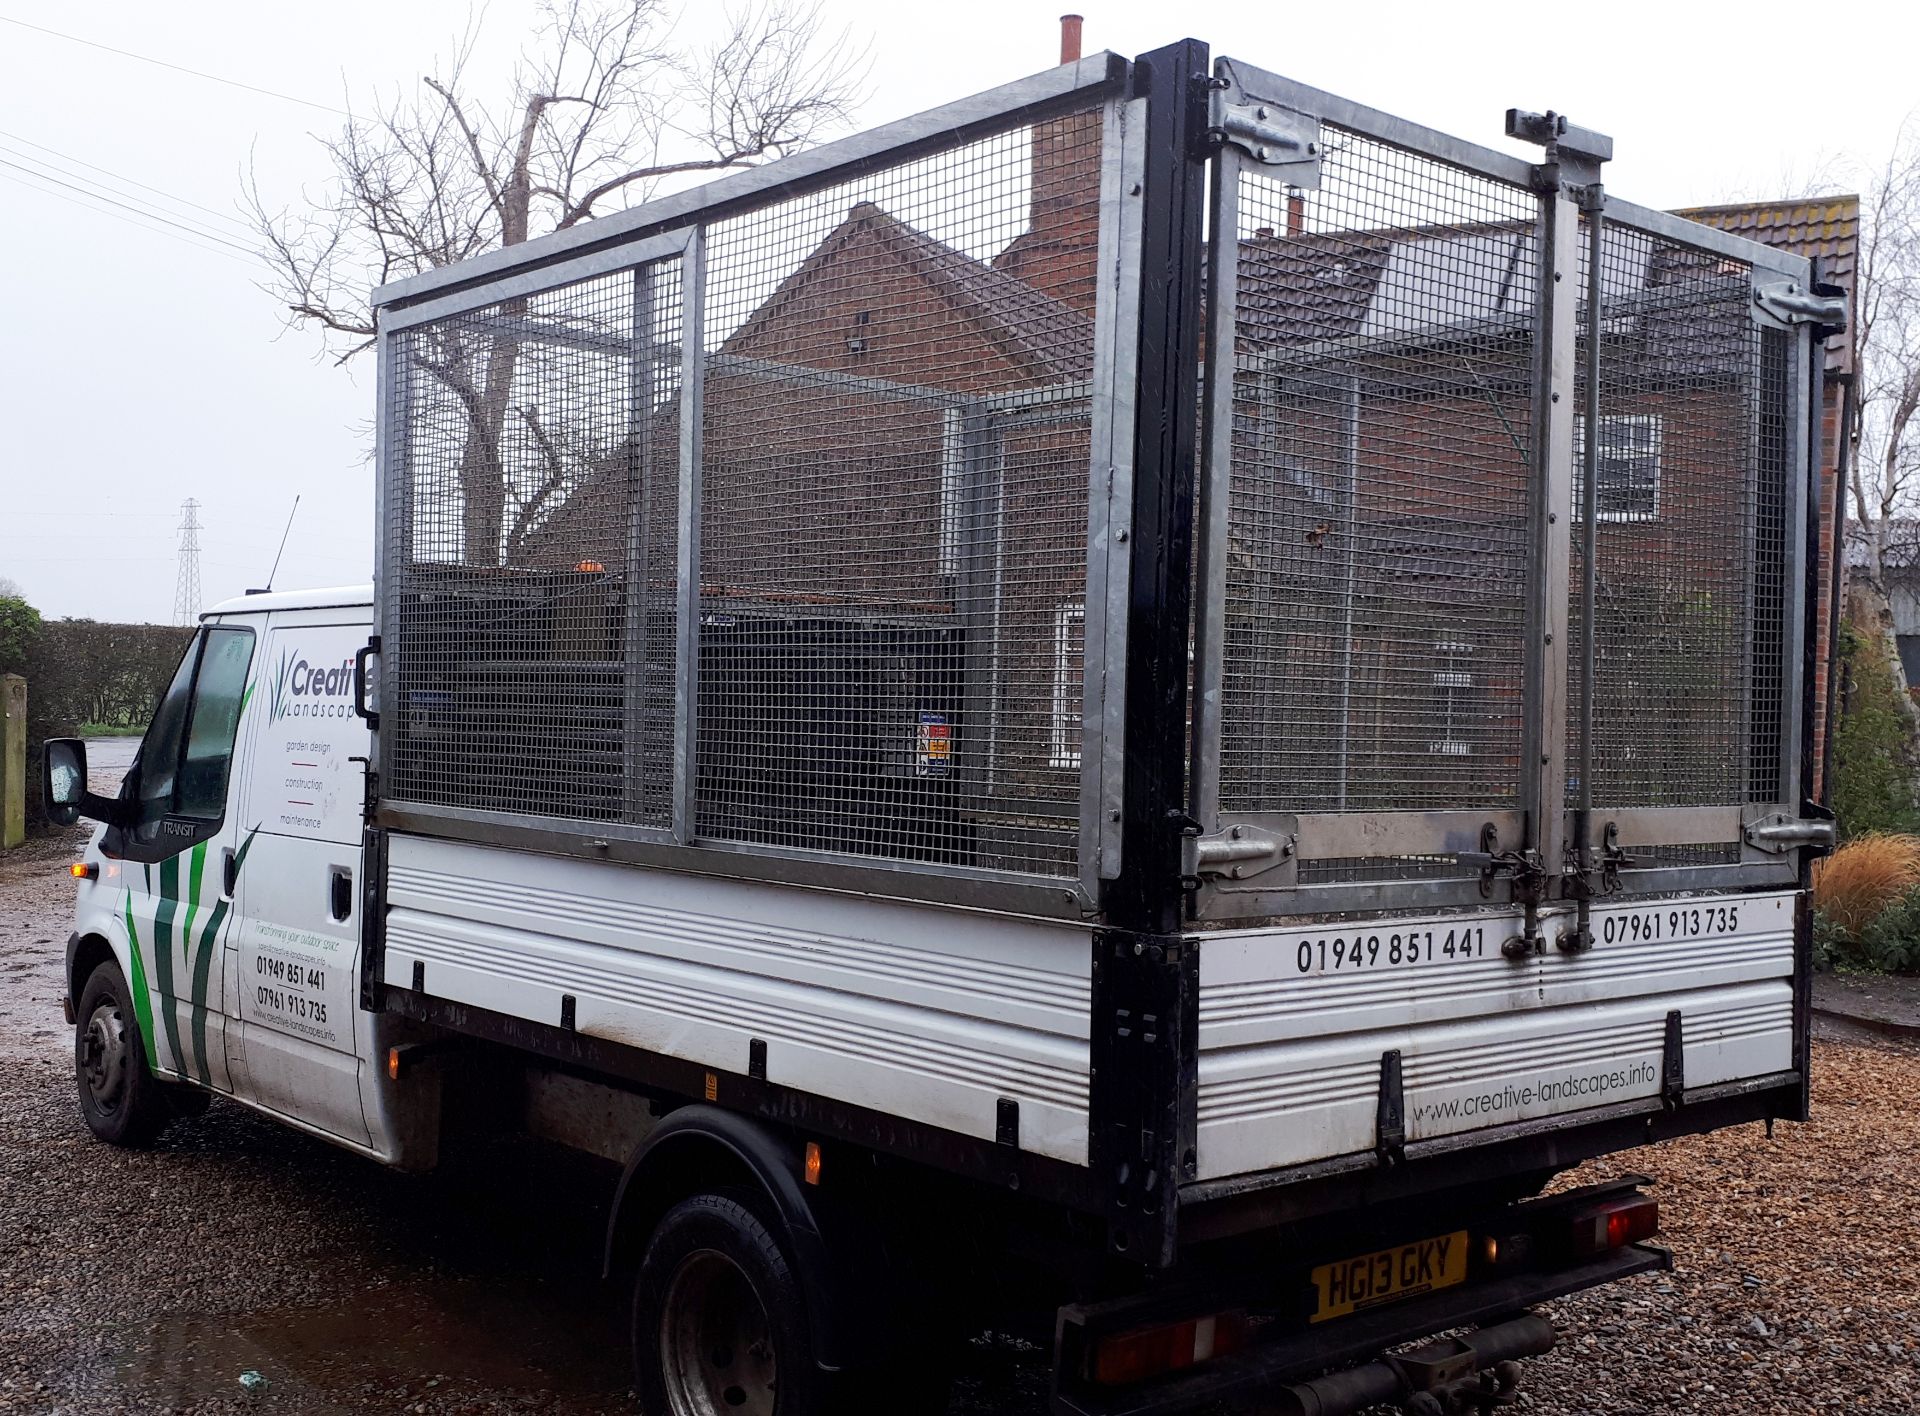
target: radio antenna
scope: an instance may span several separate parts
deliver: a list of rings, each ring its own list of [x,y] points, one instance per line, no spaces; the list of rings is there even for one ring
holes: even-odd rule
[[[271,591],[277,571],[300,501],[300,496],[296,494],[276,557],[266,583],[265,592]]]

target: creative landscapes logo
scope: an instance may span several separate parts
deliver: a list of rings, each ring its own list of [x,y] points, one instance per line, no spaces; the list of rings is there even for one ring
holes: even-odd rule
[[[273,723],[288,718],[346,718],[352,715],[353,661],[349,658],[328,666],[314,666],[297,648],[282,650],[271,685],[270,713]]]

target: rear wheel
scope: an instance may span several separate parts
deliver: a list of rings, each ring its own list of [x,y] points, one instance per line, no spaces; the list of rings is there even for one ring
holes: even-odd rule
[[[746,1189],[694,1195],[669,1210],[653,1231],[642,1258],[633,1305],[633,1351],[642,1410],[649,1416],[933,1416],[946,1411],[952,1376],[949,1354],[938,1345],[893,1357],[856,1371],[821,1371],[803,1290],[776,1222],[764,1216],[757,1195]]]
[[[87,1124],[96,1137],[116,1145],[135,1147],[147,1145],[174,1114],[158,1081],[147,1067],[145,1047],[129,991],[117,964],[108,960],[96,966],[83,989],[76,1016],[75,1061],[80,1108]]]
[[[636,1371],[643,1409],[651,1416],[812,1416],[826,1409],[799,1282],[771,1230],[748,1206],[732,1195],[700,1194],[678,1204],[664,1216],[649,1241],[636,1284],[633,1337]]]

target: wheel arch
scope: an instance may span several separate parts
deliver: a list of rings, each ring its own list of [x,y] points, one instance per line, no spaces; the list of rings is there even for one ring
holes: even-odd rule
[[[71,934],[68,944],[66,962],[66,989],[69,1008],[77,1012],[82,991],[94,970],[103,962],[113,962],[120,970],[131,991],[132,985],[123,951],[103,933],[93,932]]]
[[[805,1154],[801,1142],[756,1120],[709,1105],[693,1104],[674,1111],[651,1131],[629,1159],[617,1189],[606,1235],[604,1271],[608,1277],[633,1267],[658,1223],[675,1204],[698,1193],[742,1188],[764,1200],[768,1216],[777,1222],[808,1305],[808,1316],[820,1367],[832,1371],[874,1359],[860,1335],[862,1324],[845,1321],[855,1310],[838,1277],[848,1265],[836,1263],[822,1218],[800,1178]]]

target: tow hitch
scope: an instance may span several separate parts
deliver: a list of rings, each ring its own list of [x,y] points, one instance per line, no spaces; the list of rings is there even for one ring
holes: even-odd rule
[[[1556,1337],[1550,1321],[1528,1314],[1457,1337],[1440,1339],[1407,1353],[1382,1357],[1364,1365],[1284,1388],[1275,1395],[1272,1416],[1347,1416],[1371,1406],[1396,1402],[1410,1416],[1481,1416],[1515,1403],[1520,1373],[1518,1359],[1550,1350]]]

